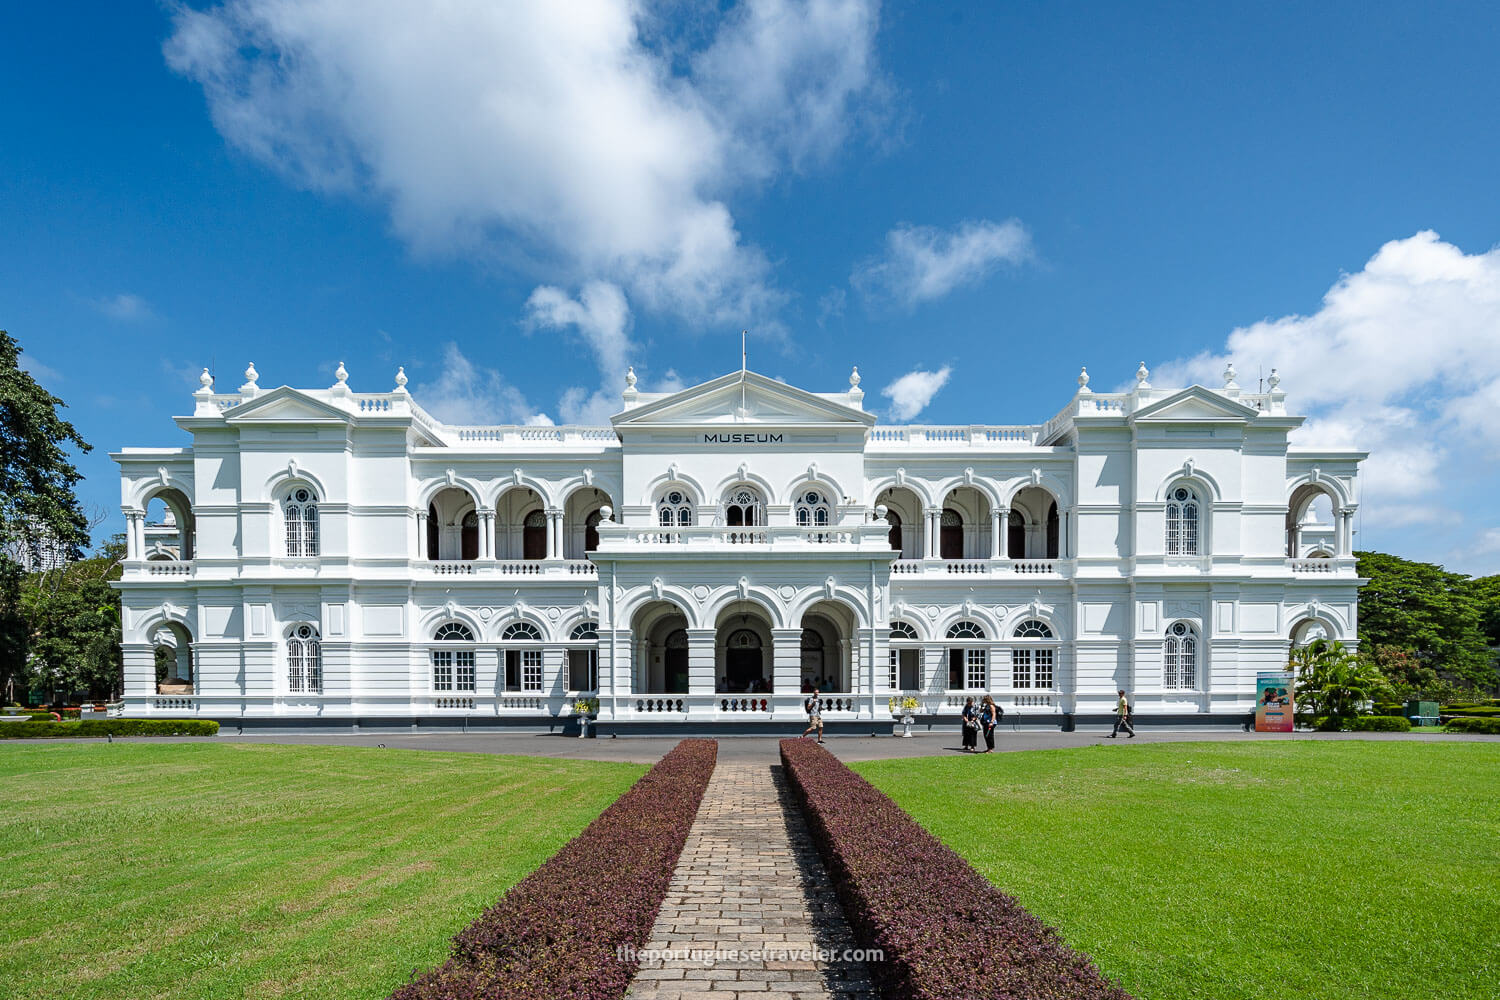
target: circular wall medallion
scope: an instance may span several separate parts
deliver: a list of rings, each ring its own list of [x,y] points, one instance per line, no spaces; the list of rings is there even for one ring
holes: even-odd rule
[[[778,592],[783,600],[791,600],[795,595],[796,591],[794,587],[790,585],[783,585]]]
[[[694,587],[692,593],[697,600],[702,601],[708,598],[710,591],[708,587],[700,584]]]
[[[935,620],[938,616],[940,612],[939,606],[934,605],[926,607],[926,613],[929,618]]]
[[[478,608],[478,614],[482,621],[487,621],[494,615],[494,609],[487,607]]]
[[[552,620],[555,621],[559,619],[561,615],[561,609],[557,607],[549,607],[546,611],[547,617]]]

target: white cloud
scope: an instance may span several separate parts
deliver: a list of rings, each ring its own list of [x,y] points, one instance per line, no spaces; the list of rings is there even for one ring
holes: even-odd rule
[[[559,412],[565,424],[603,424],[622,407],[617,388],[622,385],[631,344],[628,336],[631,314],[625,295],[617,285],[596,281],[585,284],[576,300],[561,289],[550,286],[540,286],[533,291],[526,304],[526,322],[534,328],[562,332],[573,330],[581,337],[593,355],[600,379],[600,389],[591,393],[586,388],[574,386],[564,391],[559,402]]]
[[[1021,264],[1033,256],[1031,235],[1019,221],[1013,219],[998,223],[986,220],[966,221],[950,232],[933,227],[901,225],[887,233],[885,255],[865,261],[851,274],[851,282],[867,295],[892,298],[908,307],[945,296],[958,287],[977,283],[1002,264]]]
[[[892,400],[891,418],[899,421],[910,420],[922,411],[949,379],[951,372],[950,366],[944,366],[936,372],[916,370],[900,376],[881,390],[881,394]]]
[[[515,424],[548,425],[554,423],[547,415],[533,409],[520,391],[510,384],[495,370],[474,364],[454,343],[450,342],[444,346],[440,370],[432,380],[411,387],[418,404],[446,424]]]
[[[1493,511],[1496,461],[1500,455],[1500,271],[1500,248],[1470,255],[1427,231],[1383,245],[1359,272],[1342,276],[1327,292],[1317,313],[1269,319],[1232,331],[1222,351],[1171,362],[1152,375],[1156,384],[1220,384],[1224,361],[1234,359],[1244,381],[1258,367],[1279,369],[1289,408],[1310,418],[1292,439],[1297,446],[1355,447],[1372,452],[1362,473],[1363,512],[1377,529],[1399,524],[1456,522],[1464,482],[1486,482],[1479,511]]]
[[[145,320],[153,317],[153,312],[148,303],[140,296],[130,293],[122,293],[93,301],[95,309],[106,316],[117,321],[128,322]]]
[[[705,322],[749,320],[776,310],[785,296],[771,285],[765,254],[744,242],[725,200],[743,185],[764,180],[783,162],[795,168],[828,156],[844,140],[857,111],[880,91],[874,53],[877,0],[747,0],[710,24],[700,37],[672,29],[654,8],[634,0],[452,0],[436,6],[396,0],[229,0],[205,11],[178,7],[164,52],[171,68],[203,85],[215,124],[230,143],[309,189],[367,193],[388,206],[394,230],[418,250],[455,254],[485,249],[571,284],[601,278],[625,287],[645,306]]]

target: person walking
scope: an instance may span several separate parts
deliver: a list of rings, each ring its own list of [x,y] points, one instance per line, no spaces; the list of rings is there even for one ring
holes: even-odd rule
[[[1136,736],[1130,717],[1130,707],[1124,689],[1119,689],[1118,694],[1118,700],[1116,710],[1116,721],[1109,738],[1116,738],[1119,732],[1123,728],[1131,739]]]
[[[979,721],[978,712],[975,706],[973,697],[968,697],[961,714],[962,734],[962,752],[971,752],[976,750],[976,744]]]
[[[1000,717],[1000,710],[990,695],[986,694],[983,699],[980,711],[980,723],[983,729],[986,745],[985,753],[994,752],[994,733]]]
[[[823,736],[823,721],[821,713],[820,692],[815,686],[810,697],[804,704],[809,717],[809,722],[808,726],[801,735],[804,739],[808,734],[816,730],[817,734],[817,743],[821,744],[825,742]]]

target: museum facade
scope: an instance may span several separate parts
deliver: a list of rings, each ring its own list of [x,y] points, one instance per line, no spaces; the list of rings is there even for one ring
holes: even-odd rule
[[[917,699],[919,715],[953,715],[967,698],[990,694],[1008,711],[1047,721],[1108,714],[1123,687],[1142,716],[1240,717],[1252,709],[1257,671],[1284,669],[1290,645],[1321,635],[1355,644],[1358,585],[1352,546],[1361,452],[1291,449],[1287,434],[1298,426],[1274,373],[1260,392],[1242,391],[1230,366],[1220,387],[1155,388],[1143,364],[1131,392],[1093,393],[1086,373],[1058,414],[1035,425],[885,425],[864,409],[857,369],[843,392],[809,392],[746,370],[672,393],[638,392],[631,372],[610,426],[450,426],[435,419],[407,392],[401,371],[391,392],[353,392],[341,364],[329,389],[261,388],[253,365],[238,392],[216,392],[206,370],[191,415],[177,418],[192,446],[118,451],[128,546],[121,590],[126,713],[253,720],[558,722],[595,697],[601,723],[792,722],[803,718],[808,689],[821,689],[827,720],[889,721],[892,695]]]

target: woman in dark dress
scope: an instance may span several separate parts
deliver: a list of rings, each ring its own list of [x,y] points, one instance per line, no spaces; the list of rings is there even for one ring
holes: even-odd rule
[[[1000,711],[990,695],[985,695],[979,711],[979,721],[982,726],[987,748],[984,753],[993,752],[994,748],[994,732],[999,720]]]
[[[975,706],[973,697],[969,697],[962,711],[962,751],[969,752],[976,750],[979,719],[979,714]]]

